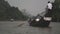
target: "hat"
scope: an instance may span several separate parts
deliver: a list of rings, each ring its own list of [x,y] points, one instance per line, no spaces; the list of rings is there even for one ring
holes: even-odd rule
[[[47,2],[50,3],[50,1]]]

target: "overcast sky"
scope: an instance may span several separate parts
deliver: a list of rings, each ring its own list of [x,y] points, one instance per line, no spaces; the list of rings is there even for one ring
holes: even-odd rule
[[[19,10],[26,9],[26,12],[31,13],[29,14],[35,15],[44,11],[48,1],[50,1],[48,0],[5,0],[8,1],[11,6],[14,6],[19,8]],[[52,2],[54,0],[50,0]]]

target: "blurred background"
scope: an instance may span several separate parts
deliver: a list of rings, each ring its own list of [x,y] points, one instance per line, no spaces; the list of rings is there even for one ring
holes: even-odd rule
[[[0,34],[60,34],[60,0],[0,0]],[[48,1],[52,1],[51,2],[53,6],[52,12],[51,17],[52,15],[52,21],[49,25],[49,27],[42,28],[40,27],[35,27],[29,26],[29,24],[28,19],[32,17],[34,18],[35,16],[39,15],[44,16],[44,15],[46,12],[47,11],[46,7],[48,3]],[[44,21],[44,23],[45,23],[45,22]],[[39,25],[40,25],[40,24],[39,23]]]
[[[59,17],[60,11],[59,13],[60,9],[60,3],[59,5],[60,1],[60,0],[0,0],[0,20],[8,20],[12,19],[17,20],[26,20],[30,17],[35,16],[38,14],[39,14],[43,15],[41,14],[43,11],[43,14],[45,10],[46,11],[47,2],[50,1],[53,3],[53,12],[52,10],[53,14],[52,13],[53,20],[51,21],[60,21],[60,15]]]

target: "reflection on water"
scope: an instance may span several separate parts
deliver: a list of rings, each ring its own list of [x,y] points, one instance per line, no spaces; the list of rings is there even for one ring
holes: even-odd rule
[[[33,27],[33,26],[29,26],[29,25],[27,26],[27,24],[26,24],[23,26],[22,27],[24,30],[23,30],[25,33],[24,34],[26,33],[26,34],[52,34],[52,26],[49,26],[49,27]],[[26,32],[27,32],[27,33]]]
[[[33,27],[29,26],[27,22],[26,22],[23,24],[22,25],[23,22],[18,21],[20,22],[16,21],[14,22],[0,22],[0,34],[60,34],[60,23],[52,23],[51,22],[50,27],[43,27],[45,28],[39,27]],[[18,28],[18,26],[19,26],[19,27]],[[9,32],[11,33],[8,33]]]
[[[50,27],[41,28],[42,27],[38,28],[40,27],[37,27],[39,31],[39,32],[37,31],[39,33],[40,32],[40,34],[60,34],[60,23],[52,23],[51,22]]]
[[[46,34],[51,34],[52,30],[52,28],[50,26],[49,28],[45,28],[44,31]]]
[[[42,28],[38,28],[38,30],[39,30],[41,34],[51,34],[52,32],[52,27],[46,27]]]

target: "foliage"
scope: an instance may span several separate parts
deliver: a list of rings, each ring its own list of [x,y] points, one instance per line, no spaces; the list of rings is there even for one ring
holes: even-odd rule
[[[11,7],[7,1],[1,0],[0,1],[0,20],[8,20],[12,18],[16,20],[25,20],[29,17],[25,15],[16,7]]]
[[[56,22],[60,21],[60,0],[55,0],[53,10],[52,14],[53,20],[54,21],[58,21]]]

